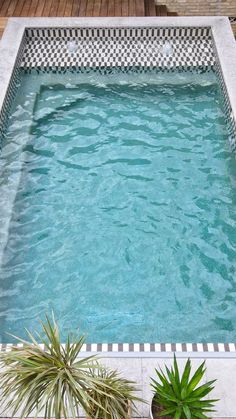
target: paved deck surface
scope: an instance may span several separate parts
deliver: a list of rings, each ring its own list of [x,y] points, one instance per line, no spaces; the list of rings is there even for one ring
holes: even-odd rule
[[[155,358],[127,358],[118,356],[116,357],[101,359],[101,362],[111,368],[119,370],[125,378],[135,380],[140,391],[138,395],[143,398],[149,403],[145,404],[141,404],[137,405],[139,415],[133,415],[133,418],[145,419],[149,419],[149,408],[152,397],[152,391],[150,385],[150,377],[155,377],[155,368],[161,367],[163,370],[166,363],[169,367],[172,363],[172,358],[164,359],[159,357]],[[220,399],[215,405],[216,411],[210,417],[220,419],[236,419],[235,385],[236,381],[236,359],[222,359],[207,358],[206,360],[207,372],[205,378],[200,384],[204,384],[205,382],[213,379],[217,379],[215,386],[215,388],[211,394],[211,398]],[[192,371],[195,371],[196,369],[204,359],[202,358],[194,358],[192,361]],[[187,359],[187,358],[182,358],[178,360],[181,373]],[[0,416],[0,419],[6,419],[12,416]]]
[[[236,359],[218,358],[207,358],[206,360],[207,372],[203,383],[210,380],[217,379],[214,390],[209,397],[217,399],[221,399],[216,404],[216,412],[212,414],[212,418],[236,418]],[[172,363],[172,359],[166,359],[156,357],[158,358],[108,358],[104,359],[104,363],[112,368],[116,368],[123,372],[124,376],[137,382],[140,387],[140,396],[149,402],[152,400],[152,393],[150,385],[150,377],[155,377],[155,368],[159,366],[164,369],[164,365],[166,364],[170,366]],[[143,418],[149,418],[149,405],[141,405],[139,408],[140,416]],[[205,360],[202,358],[193,358],[192,361],[193,371]],[[181,371],[182,370],[187,358],[181,358],[178,361]]]
[[[214,391],[209,395],[211,398],[220,399],[216,404],[216,412],[212,414],[212,418],[227,418],[236,419],[236,359],[218,358],[207,358],[206,361],[207,370],[204,382],[214,379],[217,379]],[[156,357],[158,358],[108,358],[104,360],[104,363],[123,372],[124,376],[137,382],[140,387],[140,396],[149,402],[152,400],[152,393],[150,385],[150,377],[155,377],[155,369],[159,365],[163,369],[165,364],[170,365],[172,364],[172,359],[165,359]],[[143,418],[149,418],[149,405],[141,405],[139,408],[140,416]],[[202,358],[193,358],[192,361],[193,371],[205,360]],[[181,358],[178,362],[181,370],[182,370],[187,358]]]

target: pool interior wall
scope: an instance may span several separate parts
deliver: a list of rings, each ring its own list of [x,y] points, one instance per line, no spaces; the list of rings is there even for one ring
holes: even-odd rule
[[[42,68],[41,65],[39,69],[37,66],[37,62],[36,65],[32,65],[32,67],[37,69],[37,70],[41,72],[42,71],[48,71],[48,63],[47,66],[44,68]],[[58,69],[55,69],[54,67],[53,71],[58,71],[63,72],[63,66],[59,65]],[[172,72],[173,68],[173,67],[167,65],[166,67],[168,67],[165,69],[171,69]],[[183,65],[181,71],[185,71],[186,70],[184,66]],[[196,70],[198,67],[196,64],[195,66]],[[28,65],[28,69],[30,67],[31,65],[32,64]],[[135,60],[135,53],[133,57]],[[27,63],[25,62],[26,67],[27,67]],[[138,47],[140,47],[140,44],[138,44]],[[74,58],[74,62],[76,61]],[[129,55],[129,53],[126,54]],[[23,56],[26,57],[26,55]],[[42,38],[41,41],[42,43]],[[25,57],[24,59],[26,59]],[[34,34],[35,36],[35,33]],[[30,46],[30,43],[29,44]],[[53,50],[52,51],[53,53]],[[71,57],[70,58],[71,60]],[[192,63],[191,64],[192,66]],[[217,347],[217,344],[216,345]]]

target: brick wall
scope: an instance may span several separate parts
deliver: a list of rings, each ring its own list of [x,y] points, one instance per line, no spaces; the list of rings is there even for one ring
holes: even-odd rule
[[[155,4],[165,4],[170,12],[177,12],[181,16],[205,16],[203,15],[210,16],[219,15],[232,17],[236,17],[236,0],[155,0]],[[233,32],[234,32],[236,36],[236,21],[232,25]]]
[[[236,0],[156,0],[156,4],[165,4],[171,12],[177,12],[181,16],[196,15],[200,16],[207,15],[217,15],[232,16],[236,16]]]

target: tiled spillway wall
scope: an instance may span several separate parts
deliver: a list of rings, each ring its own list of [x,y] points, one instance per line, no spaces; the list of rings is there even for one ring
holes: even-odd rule
[[[21,66],[28,68],[37,67],[106,67],[127,67],[131,66],[169,68],[209,67],[214,65],[214,55],[212,45],[211,28],[193,28],[73,28],[54,28],[26,29],[26,36],[27,42]],[[76,42],[76,51],[71,53],[68,49],[68,44],[71,40]],[[166,47],[166,43],[171,44],[171,50]]]

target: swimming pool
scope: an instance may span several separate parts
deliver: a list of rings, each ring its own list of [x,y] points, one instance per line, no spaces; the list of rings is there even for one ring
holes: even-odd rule
[[[2,343],[9,341],[6,332],[22,335],[22,326],[34,329],[38,317],[50,309],[54,310],[64,331],[79,329],[87,335],[89,342],[195,342],[227,342],[235,340],[235,250],[236,244],[235,187],[236,173],[235,158],[230,148],[226,114],[218,78],[214,69],[199,69],[168,71],[140,68],[122,70],[114,66],[110,71],[77,71],[68,69],[61,71],[20,71],[17,93],[12,106],[1,154],[2,178],[2,195],[10,187],[13,197],[5,250],[2,257],[0,330]]]
[[[9,178],[9,167],[16,171],[15,161],[21,161],[21,176],[17,191],[1,273],[2,283],[1,320],[2,341],[7,330],[16,335],[21,333],[23,323],[28,329],[39,315],[53,308],[65,331],[81,329],[91,342],[172,341],[193,341],[196,335],[200,341],[231,341],[236,327],[234,297],[236,232],[235,198],[236,167],[227,140],[227,133],[220,90],[214,73],[194,74],[124,74],[114,71],[114,75],[80,74],[23,74],[3,146],[1,159],[7,168],[5,175]],[[23,142],[23,146],[16,150],[12,144]]]

